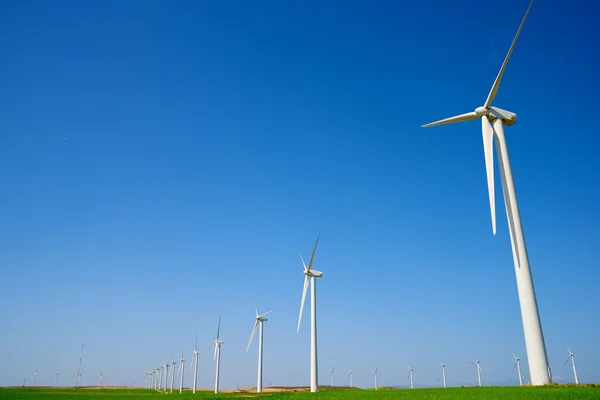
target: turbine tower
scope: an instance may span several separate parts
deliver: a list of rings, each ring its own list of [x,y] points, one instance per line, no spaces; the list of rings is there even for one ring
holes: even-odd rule
[[[442,375],[443,387],[446,388],[446,384],[445,367],[446,365],[444,363],[440,363]]]
[[[265,316],[273,311],[269,311],[261,315],[259,314],[258,309],[255,302],[255,321],[251,335],[250,339],[247,346],[246,353],[248,352],[249,348],[254,336],[257,326],[259,326],[259,341],[258,364],[257,391],[257,393],[262,393],[263,367],[263,323],[268,320]]]
[[[55,376],[54,383],[54,387],[56,387],[57,386],[57,382],[59,374],[59,372],[57,372]]]
[[[377,380],[377,376],[379,365],[372,371],[374,372],[374,376],[375,390],[378,390]]]
[[[101,372],[99,379],[99,388],[101,389],[103,388],[102,384],[103,376]]]
[[[215,382],[215,386],[214,390],[215,394],[219,392],[219,384],[220,362],[220,350],[221,346],[224,342],[221,340],[219,338],[220,329],[221,315],[219,317],[217,333],[216,338],[213,345],[214,347],[214,360],[216,360],[216,369]]]
[[[35,382],[37,373],[37,369],[34,369],[33,374],[32,383],[32,387],[35,387]]]
[[[497,92],[506,67],[520,33],[534,1],[532,0],[520,25],[493,85],[483,106],[477,108],[471,112],[424,125],[421,127],[427,127],[451,123],[481,119],[486,169],[493,232],[495,236],[496,230],[493,154],[493,142],[495,138],[500,170],[514,263],[529,366],[532,385],[542,385],[551,383],[550,372],[539,314],[520,215],[504,131],[504,125],[511,126],[518,120],[516,114],[493,106],[491,104]]]
[[[514,356],[515,362],[513,368],[513,372],[515,369],[515,368],[517,369],[519,381],[520,386],[522,386],[523,385],[522,380],[522,378],[520,366],[520,358],[518,357],[513,353],[513,358]]]
[[[311,388],[311,392],[318,392],[318,379],[317,344],[317,326],[316,303],[316,278],[322,277],[323,273],[312,269],[314,257],[320,236],[320,234],[316,241],[309,263],[308,268],[300,255],[303,264],[305,277],[298,323],[297,334],[299,331],[306,294],[310,277],[311,289],[311,359],[310,382]]]
[[[334,369],[336,368],[332,367],[333,368],[329,369],[330,373],[330,386],[333,387],[334,385]]]
[[[478,358],[477,360],[468,362],[476,364],[477,373],[478,381],[478,386],[482,387],[481,378],[481,371],[480,362]]]
[[[412,369],[409,365],[408,368],[409,372],[408,376],[410,379],[410,388],[413,389],[414,389],[413,378],[413,367]]]
[[[171,378],[170,389],[170,393],[173,393],[174,380],[175,374],[175,367],[176,363],[172,358],[171,365]]]
[[[575,354],[567,347],[569,352],[569,356],[565,362],[564,364],[566,364],[571,358],[572,363],[572,367],[574,375],[575,384],[579,384],[578,377],[575,364],[574,358]]]
[[[353,387],[353,372],[350,370],[348,375],[350,387]]]
[[[194,350],[193,352],[194,372],[193,389],[193,393],[196,393],[197,383],[197,376],[198,362],[199,352],[197,349],[197,334],[196,334]]]
[[[79,359],[77,375],[76,382],[76,388],[78,388],[80,384],[81,374],[81,367],[83,351],[83,345],[82,343],[80,350],[80,355]]]
[[[164,379],[163,390],[166,392],[167,389],[168,377],[169,364],[168,361],[164,364],[163,369],[164,367]]]
[[[179,370],[180,374],[180,394],[182,393],[184,377],[185,365],[186,360],[184,359],[183,354],[183,347],[182,349],[182,353],[180,361],[180,366]]]

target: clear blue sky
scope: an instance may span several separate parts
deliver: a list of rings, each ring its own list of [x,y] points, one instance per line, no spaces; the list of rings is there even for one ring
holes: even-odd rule
[[[51,384],[55,372],[60,372],[60,383],[74,385],[80,344],[85,343],[82,385],[95,384],[103,372],[106,384],[143,383],[145,372],[183,351],[189,361],[196,331],[200,342],[200,386],[213,384],[212,348],[218,316],[222,312],[222,387],[255,385],[257,343],[244,353],[252,329],[255,297],[261,310],[274,310],[265,326],[265,384],[309,384],[309,308],[299,335],[296,330],[303,276],[298,252],[308,257],[318,233],[322,234],[314,266],[325,273],[318,286],[320,383],[328,383],[328,368],[336,366],[336,383],[345,383],[350,368],[359,387],[373,386],[372,369],[380,363],[380,383],[407,385],[407,363],[414,367],[417,385],[436,385],[440,360],[447,364],[448,385],[475,384],[477,374],[468,361],[480,356],[484,384],[515,383],[511,352],[526,358],[504,206],[498,191],[498,234],[492,237],[479,122],[421,130],[423,123],[472,110],[483,103],[529,2],[525,0],[395,2],[203,1],[5,1],[0,7],[0,322],[0,385],[14,385],[38,368],[37,384]],[[582,382],[600,381],[599,263],[600,145],[596,116],[600,108],[597,47],[599,6],[540,0],[534,5],[507,70],[494,105],[516,112],[520,120],[506,132],[549,357],[554,374],[572,380],[566,345],[574,349]]]

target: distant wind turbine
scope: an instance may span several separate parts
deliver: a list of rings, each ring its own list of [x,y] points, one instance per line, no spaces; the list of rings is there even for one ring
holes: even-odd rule
[[[57,386],[57,382],[59,374],[59,372],[57,372],[55,376],[54,383],[54,387],[56,387]]]
[[[169,365],[168,361],[163,365],[164,371],[164,380],[163,389],[166,393],[167,388],[168,378],[168,373]],[[133,382],[132,385],[133,387]]]
[[[322,277],[324,273],[312,269],[314,257],[320,236],[320,234],[316,241],[309,263],[307,267],[300,255],[303,264],[305,277],[298,323],[297,334],[299,331],[306,294],[310,278],[311,288],[311,345],[310,349],[311,353],[310,364],[310,382],[311,392],[318,392],[318,369],[317,346],[317,325],[316,294],[316,278]]]
[[[198,362],[199,352],[197,349],[197,335],[196,333],[195,344],[193,354],[194,370],[193,391],[193,393],[196,393],[197,383],[197,376]]]
[[[76,387],[78,388],[80,384],[81,374],[81,367],[83,351],[83,347],[84,345],[82,343],[80,350],[80,354],[78,366],[77,376],[76,383]]]
[[[32,383],[32,387],[35,387],[35,382],[37,373],[37,369],[34,369],[33,374]]]
[[[446,388],[446,384],[445,367],[446,365],[444,363],[440,363],[442,375],[443,385],[444,388]]]
[[[261,393],[263,385],[262,380],[263,382],[263,323],[268,320],[265,316],[273,311],[269,311],[263,314],[259,314],[259,311],[255,302],[255,320],[252,332],[247,346],[246,353],[247,353],[252,342],[257,326],[259,327],[259,338],[258,361],[257,391],[257,393]]]
[[[101,372],[99,379],[99,388],[101,389],[104,387],[102,386],[103,376]]]
[[[512,354],[515,360],[513,368],[513,372],[515,369],[515,368],[517,369],[519,381],[520,386],[522,386],[523,385],[522,380],[522,378],[520,366],[520,359],[521,358],[517,357],[514,353]]]
[[[183,347],[182,349],[182,353],[180,361],[180,365],[179,369],[180,375],[180,394],[182,393],[184,377],[185,367],[185,363],[186,361],[183,356]]]
[[[411,366],[409,364],[408,369],[409,371],[408,376],[410,379],[410,385],[411,389],[414,389],[413,378],[413,368],[409,367]]]
[[[481,371],[480,362],[478,358],[477,360],[468,362],[476,364],[478,381],[478,386],[482,387],[481,378]]]
[[[374,376],[375,390],[378,390],[377,380],[377,376],[379,365],[372,371],[374,372]]]
[[[349,380],[349,383],[350,387],[353,387],[353,373],[350,369],[348,376]]]
[[[329,369],[330,373],[330,386],[333,387],[334,385],[334,369],[336,368],[332,367],[333,368]]]
[[[214,392],[217,393],[219,392],[219,384],[220,362],[220,351],[221,345],[225,342],[219,339],[220,330],[221,314],[219,317],[217,333],[216,338],[213,345],[214,347],[214,360],[216,360],[216,364],[215,385]]]
[[[579,384],[577,372],[574,359],[575,354],[567,347],[569,352],[569,356],[567,359],[564,364],[566,364],[571,358],[572,363],[572,367],[574,375],[575,384]]]
[[[481,119],[485,163],[493,234],[496,235],[496,220],[494,178],[494,160],[493,149],[495,140],[503,191],[514,264],[529,367],[532,385],[543,385],[551,382],[549,367],[537,302],[527,252],[524,235],[504,130],[504,126],[510,126],[517,122],[517,117],[515,113],[492,106],[500,85],[505,70],[519,36],[533,4],[532,0],[523,18],[497,76],[483,105],[470,112],[423,125],[423,128],[432,126]]]
[[[172,358],[171,365],[171,378],[170,389],[170,393],[173,393],[174,380],[175,374],[175,367],[176,363]]]

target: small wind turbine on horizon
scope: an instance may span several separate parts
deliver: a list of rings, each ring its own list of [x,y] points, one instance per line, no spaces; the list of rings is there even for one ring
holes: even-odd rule
[[[214,347],[214,360],[216,360],[216,364],[215,385],[214,389],[215,395],[219,390],[219,384],[220,362],[220,350],[221,346],[224,342],[219,339],[220,330],[221,314],[219,317],[217,333],[216,338],[213,345]]]
[[[59,372],[56,372],[55,378],[54,381],[54,387],[58,386],[57,385],[58,378],[59,374]]]
[[[310,349],[311,353],[310,362],[310,384],[311,392],[318,392],[318,368],[317,345],[317,326],[316,295],[316,278],[321,278],[324,274],[320,271],[312,270],[312,267],[317,246],[319,241],[320,235],[319,235],[316,242],[307,268],[301,255],[300,255],[304,268],[303,272],[305,277],[302,295],[300,311],[297,330],[297,334],[299,332],[304,305],[308,286],[310,280],[311,288],[311,345]]]
[[[35,382],[37,373],[37,369],[34,369],[33,374],[32,383],[32,387],[35,387]]]
[[[446,383],[445,366],[447,366],[443,363],[440,363],[442,375],[443,387],[446,388]]]
[[[101,389],[104,387],[102,386],[103,376],[101,372],[99,379],[99,388]]]
[[[482,387],[481,376],[481,371],[480,362],[478,358],[477,360],[468,362],[476,364],[477,373],[478,381],[478,386]]]
[[[182,393],[184,378],[185,365],[186,361],[183,356],[183,347],[180,361],[179,374],[180,372],[180,394]]]
[[[353,387],[353,373],[350,369],[348,376],[349,380],[349,383],[350,387]]]
[[[379,365],[373,370],[374,376],[375,390],[378,390],[377,380],[377,376]]]
[[[171,365],[171,378],[170,389],[170,393],[173,393],[174,380],[175,374],[175,367],[176,363],[172,358]]]
[[[522,376],[520,366],[520,359],[521,358],[517,357],[514,353],[512,354],[515,360],[513,368],[513,372],[514,371],[516,367],[517,371],[519,380],[520,387],[521,386],[523,385],[522,380]]]
[[[252,332],[247,346],[246,353],[247,353],[252,342],[257,326],[259,327],[259,338],[258,361],[257,391],[257,393],[262,393],[263,382],[262,384],[263,378],[263,323],[268,320],[265,316],[272,312],[271,310],[263,314],[259,314],[259,311],[255,302],[255,320]]]
[[[477,107],[474,111],[427,124],[421,127],[427,127],[479,119],[481,120],[485,160],[493,234],[496,234],[496,224],[494,178],[493,141],[495,141],[507,217],[523,325],[531,381],[532,385],[542,385],[551,383],[550,372],[533,282],[518,205],[504,130],[504,125],[511,126],[517,121],[517,114],[492,106],[492,102],[496,95],[506,67],[527,17],[533,4],[532,0],[524,16],[497,76],[483,106]]]
[[[197,349],[197,333],[195,339],[195,344],[193,354],[194,371],[193,386],[193,391],[194,395],[196,393],[197,383],[197,378],[198,362],[199,352]],[[190,366],[192,365],[191,363]]]
[[[409,372],[408,376],[410,379],[410,388],[413,389],[414,389],[413,378],[413,368],[410,367],[410,364],[408,367]]]
[[[334,371],[335,367],[331,367],[333,368],[329,369],[330,373],[330,386],[333,387],[334,385]]]
[[[575,354],[571,351],[569,347],[567,345],[567,348],[569,352],[569,356],[565,362],[564,364],[566,364],[571,358],[572,363],[572,367],[574,375],[575,384],[579,384],[579,382],[576,368],[574,358]]]
[[[163,389],[166,393],[167,387],[168,379],[168,375],[169,365],[168,361],[163,365],[164,371],[163,376],[164,374],[164,380]]]
[[[76,381],[76,388],[78,388],[80,384],[81,375],[82,375],[80,371],[81,371],[81,367],[83,351],[83,347],[84,345],[82,343],[80,350],[80,354],[78,366]]]

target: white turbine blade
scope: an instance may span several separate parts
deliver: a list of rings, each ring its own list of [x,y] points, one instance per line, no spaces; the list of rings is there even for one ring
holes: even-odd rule
[[[270,311],[266,312],[261,315],[258,316],[260,317],[264,317],[264,316],[269,314],[273,312],[272,311],[271,309]]]
[[[566,360],[563,365],[564,365],[570,360],[571,356],[570,354],[569,356]]]
[[[512,354],[516,361],[517,357],[513,352]]]
[[[297,334],[299,331],[303,310],[305,300],[308,286],[309,282],[309,278],[307,274],[305,277],[303,291],[302,295],[300,312],[299,317],[297,329]]]
[[[570,355],[573,354],[569,347],[567,346],[568,351]]]
[[[424,128],[441,125],[445,124],[461,122],[474,120],[478,118],[476,111],[467,113],[451,117],[423,125],[420,127]]]
[[[197,350],[197,335],[196,333],[195,341],[194,354]]]
[[[319,234],[317,239],[310,259],[309,262],[307,269],[309,271],[312,267],[315,254],[316,250],[320,237],[320,235]]]
[[[218,326],[216,338],[216,340],[219,340],[220,326],[221,318],[221,314],[219,317]]]
[[[535,0],[532,0],[528,8],[520,25],[506,56],[499,72],[489,93],[485,103],[483,107],[489,108],[497,92],[507,64],[514,48],[523,26],[533,4]]]
[[[255,307],[256,317],[260,316],[259,315],[259,313],[256,302],[255,304]]]
[[[496,224],[495,201],[494,178],[493,140],[494,131],[486,115],[481,117],[482,125],[482,131],[484,150],[485,161],[490,207],[492,223],[493,234],[496,235]]]
[[[251,334],[250,339],[247,346],[246,352],[248,352],[250,344],[251,344],[254,335],[259,322],[259,320],[255,320],[254,326]]]
[[[300,257],[303,264],[304,270],[305,272],[307,269],[307,267],[305,262],[301,254],[300,253]]]
[[[214,354],[213,359],[216,360],[217,350],[217,343],[215,342],[213,346],[214,348]]]

